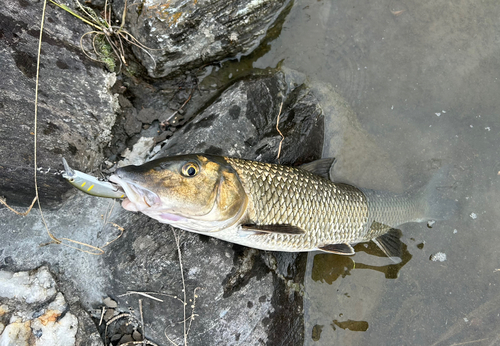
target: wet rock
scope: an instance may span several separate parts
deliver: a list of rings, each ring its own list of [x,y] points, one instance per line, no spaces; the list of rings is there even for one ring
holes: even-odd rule
[[[199,152],[237,157],[284,164],[298,164],[311,161],[320,157],[323,144],[323,113],[316,97],[304,83],[304,77],[292,71],[285,69],[281,71],[261,71],[261,76],[254,76],[235,83],[223,92],[221,96],[192,121],[184,126],[165,142],[154,158],[159,157]]]
[[[111,140],[111,129],[115,120],[115,111],[118,105],[115,98],[108,90],[115,80],[115,74],[105,73],[99,65],[85,57],[80,48],[79,39],[88,29],[83,23],[62,10],[48,6],[43,40],[40,73],[40,84],[38,106],[38,182],[42,202],[45,206],[58,204],[65,192],[72,188],[59,176],[62,169],[61,157],[65,157],[71,166],[82,171],[93,172],[103,160],[102,150]],[[35,195],[34,188],[33,144],[36,61],[41,3],[29,1],[8,1],[0,9],[0,67],[2,74],[0,82],[0,192],[11,205],[29,205]]]
[[[151,49],[146,52],[134,46],[134,51],[148,71],[149,75],[156,78],[166,76],[176,71],[196,68],[212,62],[232,57],[236,57],[250,53],[258,45],[265,35],[267,30],[287,4],[287,0],[268,0],[264,1],[244,0],[225,2],[216,2],[207,0],[191,1],[174,0],[167,3],[158,1],[146,2],[135,1],[134,7],[128,1],[127,22],[131,34],[143,44]],[[120,18],[123,12],[123,1],[115,1],[115,15]]]
[[[98,336],[97,331],[89,321],[89,316],[76,305],[70,306],[66,301],[62,293],[57,291],[57,285],[48,268],[43,267],[29,272],[16,272],[0,271],[0,320],[3,330],[0,329],[0,345],[9,345],[28,346],[32,345],[43,346],[63,346],[80,345],[99,346],[103,345]]]

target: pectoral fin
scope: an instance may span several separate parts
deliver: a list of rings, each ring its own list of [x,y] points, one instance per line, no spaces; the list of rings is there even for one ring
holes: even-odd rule
[[[306,170],[310,172],[320,176],[326,179],[330,179],[330,171],[336,161],[335,158],[325,158],[317,160],[299,166],[300,169]]]
[[[342,243],[344,244],[329,244],[323,245],[318,247],[318,249],[325,252],[337,254],[342,255],[352,255],[356,254],[352,246],[346,243]]]
[[[241,226],[242,231],[254,232],[256,234],[268,234],[272,233],[281,234],[298,235],[306,233],[304,230],[298,227],[290,225],[284,225],[280,224],[274,225],[262,225],[246,224]]]
[[[378,237],[373,239],[376,245],[380,247],[385,254],[392,259],[394,257],[401,257],[402,249],[402,243],[400,239],[401,235],[401,231],[396,229],[390,229],[388,232]]]

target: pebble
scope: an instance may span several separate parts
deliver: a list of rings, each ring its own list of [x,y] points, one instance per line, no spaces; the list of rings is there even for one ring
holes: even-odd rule
[[[438,262],[442,262],[446,261],[446,254],[442,252],[439,252],[435,254],[430,256],[430,260],[435,262],[440,261]]]

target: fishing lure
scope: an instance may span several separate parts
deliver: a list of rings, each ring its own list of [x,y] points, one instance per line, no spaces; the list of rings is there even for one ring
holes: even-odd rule
[[[68,164],[66,160],[62,158],[65,170],[66,171],[62,174],[63,178],[67,179],[69,183],[78,189],[88,194],[99,197],[110,198],[125,198],[125,193],[120,186],[106,181],[100,181],[95,177],[71,168]]]

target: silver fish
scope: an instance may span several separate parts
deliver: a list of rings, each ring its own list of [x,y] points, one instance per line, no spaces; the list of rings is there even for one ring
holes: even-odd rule
[[[227,241],[259,249],[292,252],[321,250],[327,252],[346,255],[355,254],[351,244],[373,240],[389,257],[399,257],[401,249],[400,232],[394,228],[406,222],[419,222],[431,219],[441,219],[450,208],[448,202],[436,197],[436,188],[441,182],[441,174],[433,178],[427,186],[413,193],[395,194],[359,188],[345,184],[336,183],[326,178],[334,159],[323,159],[297,168],[240,159],[199,154],[158,159],[139,166],[129,166],[118,169],[109,179],[122,187],[128,197],[121,204],[127,210],[141,212],[159,221],[185,230],[215,237]]]

